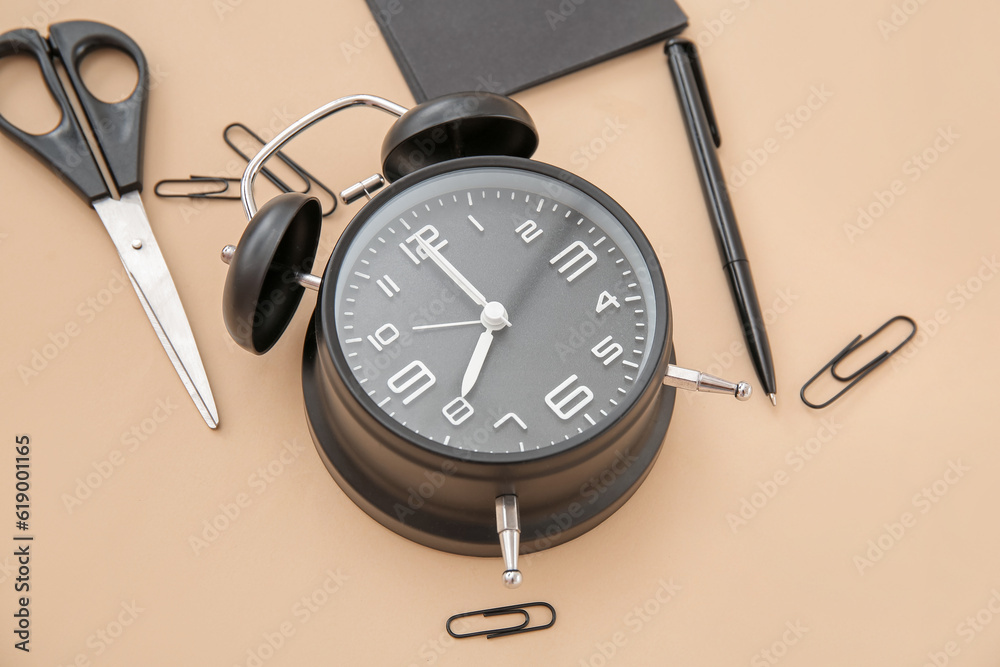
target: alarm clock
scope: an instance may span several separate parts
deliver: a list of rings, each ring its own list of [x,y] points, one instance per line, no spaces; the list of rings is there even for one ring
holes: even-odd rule
[[[504,557],[503,582],[513,588],[522,582],[517,555],[556,546],[589,531],[621,507],[646,477],[664,441],[678,387],[749,398],[751,388],[673,365],[671,305],[659,261],[637,223],[615,200],[589,182],[556,166],[530,160],[539,140],[530,115],[512,99],[488,93],[448,95],[407,109],[376,96],[358,95],[338,99],[299,119],[267,144],[249,163],[241,181],[241,195],[249,223],[238,245],[222,250],[228,265],[223,312],[227,329],[238,344],[257,355],[266,352],[286,329],[307,287],[318,292],[301,359],[306,418],[318,452],[335,481],[358,507],[393,532],[426,546],[455,554]],[[251,187],[265,160],[290,139],[324,117],[355,106],[375,108],[397,117],[382,143],[382,171],[342,192],[345,203],[368,198],[339,238],[320,279],[311,273],[321,227],[321,204],[308,194],[285,193],[256,208]]]

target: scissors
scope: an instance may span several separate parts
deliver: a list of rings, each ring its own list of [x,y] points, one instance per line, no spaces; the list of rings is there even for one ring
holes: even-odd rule
[[[48,133],[38,135],[26,133],[0,116],[0,131],[39,159],[96,210],[115,246],[136,293],[162,345],[203,418],[212,429],[218,426],[218,413],[191,328],[141,202],[143,141],[149,77],[146,59],[137,44],[123,32],[102,23],[87,21],[68,21],[50,25],[48,40],[32,29],[16,29],[0,35],[0,58],[15,55],[29,55],[39,63],[47,88],[63,114],[58,125]],[[115,103],[102,102],[88,91],[80,75],[79,64],[92,50],[111,47],[122,51],[135,62],[139,79],[130,97]],[[62,64],[86,118],[77,117],[54,66],[57,58]],[[97,153],[91,149],[81,126],[88,123],[115,189],[105,180],[97,161]]]

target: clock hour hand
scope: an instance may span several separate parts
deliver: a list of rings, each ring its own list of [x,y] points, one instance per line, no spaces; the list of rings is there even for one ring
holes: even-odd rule
[[[438,250],[428,243],[421,237],[417,234],[416,239],[418,245],[437,266],[463,291],[475,302],[485,309],[489,303],[482,293],[477,290]],[[504,313],[503,323],[507,326],[511,326]]]
[[[480,336],[464,375],[462,383],[461,396],[465,397],[475,384],[478,378],[487,354],[493,342],[493,331],[487,328]]]
[[[481,322],[486,330],[480,335],[465,373],[463,377],[461,395],[463,399],[473,387],[478,379],[484,362],[493,342],[493,333],[509,325],[506,312],[502,305],[497,302],[491,302],[486,305],[481,316]]]

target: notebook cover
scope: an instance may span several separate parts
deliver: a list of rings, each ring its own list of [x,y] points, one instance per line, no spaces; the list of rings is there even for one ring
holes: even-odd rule
[[[595,0],[366,0],[417,102],[453,92],[485,90],[505,94],[521,90],[677,34],[687,26],[687,17],[673,0],[621,0],[614,2]]]

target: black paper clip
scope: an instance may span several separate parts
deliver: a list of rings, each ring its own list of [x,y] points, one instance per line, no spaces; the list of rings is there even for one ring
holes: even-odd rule
[[[241,179],[235,178],[200,176],[192,176],[188,179],[166,179],[157,182],[154,187],[154,194],[163,198],[219,199],[228,200],[240,200],[240,194],[229,194],[230,184],[238,184]],[[216,189],[208,190],[198,190],[194,189],[180,192],[162,192],[161,187],[165,185],[199,185],[206,186],[210,184],[217,185]]]
[[[825,408],[837,400],[874,370],[895,354],[913,338],[917,330],[917,325],[910,317],[901,315],[890,319],[869,335],[864,337],[860,334],[856,337],[808,381],[803,385],[800,391],[800,398],[809,407],[815,409]],[[850,354],[862,346],[896,321],[906,321],[911,325],[912,329],[905,339],[890,351],[884,351],[859,369],[846,377],[841,375],[837,371],[837,366]],[[815,404],[809,401],[805,395],[806,389],[828,370],[832,377],[842,383],[848,383],[846,387],[828,400],[820,404]]]
[[[534,602],[525,604],[507,606],[456,614],[449,618],[446,623],[446,631],[454,638],[459,639],[486,635],[488,639],[519,634],[546,629],[554,625],[556,618],[556,612],[553,606],[544,602]],[[462,634],[455,633],[452,628],[453,621],[466,617],[480,615],[487,618],[497,616],[513,614],[521,613],[524,618],[520,624],[507,627],[490,629]],[[547,624],[528,627],[530,617],[526,609],[531,607],[546,607],[551,614],[551,619]]]
[[[337,197],[329,188],[289,157],[281,151],[277,151],[274,155],[293,171],[304,182],[304,188],[297,191],[304,194],[310,191],[313,184],[328,194],[332,202],[331,208],[321,214],[326,217],[333,213],[337,205]],[[263,138],[252,131],[248,126],[237,121],[226,126],[223,132],[223,138],[227,145],[248,163],[253,157],[243,152],[230,137],[232,130],[238,129],[246,133],[263,147],[266,143]],[[292,192],[292,188],[286,184],[269,169],[262,167],[261,172],[264,176],[283,192]]]
[[[188,179],[167,179],[157,182],[154,187],[154,195],[164,198],[239,200],[239,178],[200,176],[192,176]],[[326,193],[332,202],[329,209],[322,213],[323,217],[331,215],[337,208],[337,197],[327,186],[280,150],[273,155],[291,169],[303,182],[302,190],[294,190],[271,170],[263,166],[261,173],[283,193],[295,191],[305,194],[311,191],[313,184]],[[242,158],[248,162],[252,158],[240,149],[230,135],[234,129],[240,129],[262,146],[267,142],[244,124],[237,122],[229,125],[223,130],[223,138],[227,145]],[[169,186],[190,185],[190,189],[171,192]],[[162,186],[168,186],[168,191],[162,191]],[[213,184],[215,189],[205,189]],[[231,194],[231,188],[236,192]],[[234,189],[231,184],[236,184]]]

